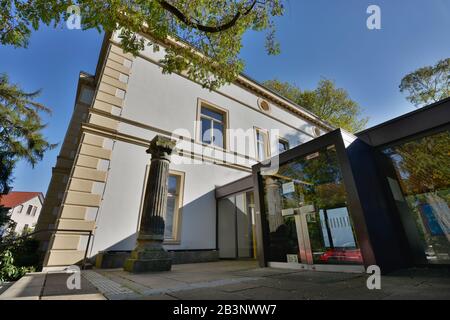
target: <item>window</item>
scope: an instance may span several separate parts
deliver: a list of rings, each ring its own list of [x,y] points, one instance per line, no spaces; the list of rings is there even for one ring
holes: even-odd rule
[[[18,212],[17,210],[18,213],[22,213],[23,209],[23,205],[20,205],[18,208]]]
[[[222,148],[225,148],[226,142],[225,138],[226,122],[226,112],[219,109],[215,108],[209,106],[201,105],[200,110],[200,141],[206,144]]]
[[[408,205],[411,219],[414,223],[428,263],[433,264],[450,264],[450,258],[450,149],[450,130],[433,133],[424,136],[420,136],[413,139],[401,142],[391,146],[382,148],[383,153],[391,160],[396,172],[398,181],[388,177],[388,182],[394,199],[398,202]]]
[[[258,160],[261,161],[266,159],[269,155],[268,135],[267,132],[257,128],[256,131],[256,155]]]
[[[29,205],[26,212],[26,215],[30,215],[33,207],[32,205]]]
[[[286,140],[282,138],[281,137],[278,141],[278,151],[281,155],[281,153],[286,151],[289,150],[289,142]]]
[[[184,173],[172,171],[169,176],[168,185],[168,192],[167,207],[165,219],[165,230],[164,237],[166,241],[179,241],[179,223],[181,219],[180,215],[181,211],[182,203],[182,199],[184,180]]]
[[[31,215],[34,216],[36,215],[37,208],[35,205],[32,210]]]

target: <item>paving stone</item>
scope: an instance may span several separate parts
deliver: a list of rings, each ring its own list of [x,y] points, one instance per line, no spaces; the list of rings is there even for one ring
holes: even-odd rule
[[[305,271],[297,270],[282,269],[268,268],[257,268],[259,269],[255,269],[240,271],[232,272],[236,275],[245,276],[256,276],[261,277],[278,276],[284,274],[296,274],[304,272]]]
[[[135,299],[141,296],[135,292],[108,278],[94,271],[88,270],[83,272],[83,277],[87,280],[101,292],[105,296],[109,299],[114,300]]]
[[[262,286],[274,288],[281,290],[285,290],[290,291],[296,290],[300,291],[307,290],[311,290],[315,288],[313,287],[324,287],[321,285],[308,282],[294,281],[290,281],[285,279],[263,278],[260,280],[256,282]]]
[[[27,274],[13,284],[15,288],[34,287],[42,287],[44,283],[46,278],[46,274],[38,274],[30,275],[32,274]]]
[[[141,298],[137,299],[138,300],[180,300],[176,298],[176,297],[165,294],[161,295],[159,295],[145,296]]]
[[[95,294],[99,292],[88,280],[82,277],[80,279],[80,289],[71,289],[67,286],[67,282],[69,278],[72,274],[68,273],[48,273],[46,279],[44,289],[41,296],[63,296],[74,295],[91,294]]]
[[[339,288],[337,287],[329,287],[319,293],[317,292],[311,292],[308,296],[309,299],[313,299],[332,300],[379,300],[384,298],[389,297],[390,293],[382,290],[370,290],[366,287]]]
[[[242,291],[248,289],[260,287],[262,284],[258,281],[253,281],[249,282],[243,282],[232,284],[221,286],[217,287],[216,289],[221,291],[230,292],[237,292]]]
[[[28,288],[26,287],[16,288],[13,286],[7,290],[0,296],[0,300],[12,300],[21,299],[34,300],[38,300],[41,293],[42,288],[38,287],[32,287]]]
[[[0,296],[3,293],[10,287],[15,283],[13,282],[2,282],[4,283],[0,283]]]
[[[182,281],[172,278],[173,277],[168,278],[159,276],[151,275],[136,275],[130,274],[122,277],[144,286],[155,289],[169,288],[185,284],[190,281]]]
[[[308,282],[313,283],[326,283],[339,282],[353,280],[357,280],[363,282],[367,281],[365,275],[358,274],[344,273],[331,273],[327,272],[307,271],[302,271],[302,272],[274,275],[270,277],[272,278],[281,279],[298,282],[298,281],[306,283]]]
[[[188,290],[170,293],[170,295],[178,299],[185,300],[244,300],[249,299],[244,296],[236,293],[226,292],[210,288],[203,288],[199,289]]]
[[[241,291],[238,293],[247,299],[254,300],[291,300],[296,299],[293,291],[283,290],[271,287],[261,286],[262,287],[253,288]]]
[[[41,297],[41,300],[106,300],[106,299],[102,294],[96,293],[94,294],[79,294],[67,295],[49,296],[45,296]]]
[[[105,276],[109,279],[119,284],[124,287],[141,294],[147,290],[149,288],[141,284],[125,278],[118,276],[115,274],[106,274]]]

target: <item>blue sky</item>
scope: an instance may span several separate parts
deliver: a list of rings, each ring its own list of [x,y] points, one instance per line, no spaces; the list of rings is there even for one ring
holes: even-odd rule
[[[275,78],[294,83],[304,89],[312,89],[322,77],[330,78],[349,92],[351,97],[362,106],[364,115],[370,117],[369,127],[413,110],[413,106],[408,103],[397,88],[404,75],[422,66],[433,64],[439,60],[450,56],[450,0],[288,0],[285,15],[276,21],[282,53],[277,56],[267,56],[264,50],[264,35],[252,32],[247,33],[241,55],[246,61],[245,73],[259,81]],[[53,108],[53,115],[45,118],[48,125],[44,132],[51,142],[62,143],[73,108],[79,70],[94,73],[103,36],[96,31],[67,30],[63,27],[55,28],[43,28],[33,34],[28,49],[15,49],[11,47],[0,46],[0,72],[6,72],[12,81],[19,84],[27,91],[43,89],[38,101]],[[47,153],[43,161],[33,169],[26,163],[20,162],[15,171],[14,190],[46,191],[60,146],[56,149]],[[366,28],[367,7],[372,4],[379,5],[381,9],[382,29],[371,31]]]

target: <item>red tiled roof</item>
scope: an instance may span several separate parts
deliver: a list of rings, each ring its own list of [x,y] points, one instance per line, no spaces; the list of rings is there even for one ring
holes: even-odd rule
[[[8,194],[4,195],[0,195],[0,205],[1,205],[7,208],[13,208],[37,196],[43,195],[42,194],[41,192],[11,192]]]

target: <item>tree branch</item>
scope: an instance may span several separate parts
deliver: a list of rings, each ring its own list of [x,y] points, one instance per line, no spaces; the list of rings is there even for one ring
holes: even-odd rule
[[[247,16],[252,11],[256,4],[258,0],[254,0],[250,6],[242,13],[238,11],[231,20],[221,25],[215,26],[207,26],[193,21],[189,18],[177,8],[175,6],[164,0],[158,0],[158,2],[162,7],[164,9],[171,13],[184,23],[206,33],[216,33],[220,32],[225,31],[233,27],[239,19],[239,18]]]

